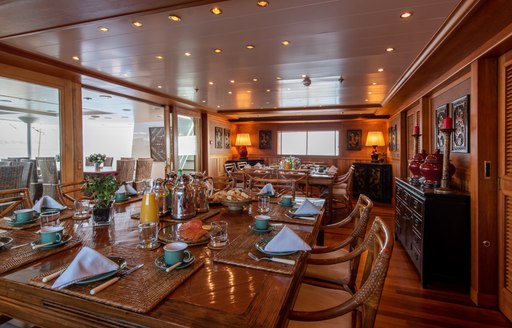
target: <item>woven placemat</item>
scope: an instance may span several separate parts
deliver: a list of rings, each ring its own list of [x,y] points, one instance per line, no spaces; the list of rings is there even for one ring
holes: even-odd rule
[[[198,214],[192,219],[197,219],[202,221],[212,217],[220,213],[222,211],[219,209],[211,209],[207,212]],[[189,220],[178,220],[174,219],[169,215],[163,217],[162,218],[161,216],[160,221],[162,221],[174,223],[182,223],[187,221]],[[140,219],[140,213],[136,213],[131,215],[131,219],[141,220]]]
[[[5,218],[0,218],[0,229],[11,230],[23,230],[35,227],[39,227],[40,225],[39,221],[37,221],[33,223],[20,226],[13,226],[8,224],[8,219],[9,221],[10,217],[3,217]],[[63,221],[73,217],[73,210],[65,209],[60,214],[60,221]]]
[[[29,279],[29,284],[90,300],[132,311],[142,313],[148,312],[187,279],[204,265],[204,260],[196,258],[195,262],[188,267],[180,270],[175,270],[168,273],[154,265],[154,260],[163,254],[161,247],[157,252],[148,252],[143,250],[139,250],[134,247],[118,246],[110,246],[99,251],[106,256],[116,256],[124,258],[128,261],[129,268],[144,262],[144,266],[131,274],[119,280],[118,282],[95,295],[90,295],[90,290],[105,282],[105,280],[84,285],[75,285],[69,286],[63,289],[52,289],[51,287],[54,281],[43,283],[42,278],[52,273],[63,269],[65,266],[56,269]]]
[[[62,246],[51,249],[45,250],[42,249],[32,250],[30,243],[39,238],[37,234],[26,231],[8,231],[0,235],[13,238],[13,244],[7,249],[1,251],[2,259],[0,262],[0,274],[11,270],[26,264],[73,247],[82,242],[80,240],[72,239]],[[19,245],[25,245],[17,248],[15,247]]]
[[[121,206],[132,203],[143,200],[142,199],[142,195],[132,195],[134,196],[129,196],[129,198],[124,201],[118,202],[114,202],[114,206]]]
[[[268,271],[286,274],[290,274],[294,272],[296,266],[265,260],[255,261],[248,256],[248,252],[251,252],[258,257],[268,257],[263,253],[259,251],[255,248],[256,242],[263,238],[272,238],[278,231],[274,231],[267,234],[257,234],[253,232],[248,232],[240,235],[232,241],[223,249],[214,255],[214,261],[224,263]],[[280,256],[280,258],[295,260],[296,262],[304,252],[300,251],[287,256]],[[309,234],[303,231],[294,230],[300,237],[306,240]]]

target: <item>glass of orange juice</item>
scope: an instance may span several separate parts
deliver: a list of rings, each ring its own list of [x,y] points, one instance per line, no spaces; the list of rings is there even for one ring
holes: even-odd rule
[[[140,222],[141,224],[146,223],[159,222],[158,207],[156,196],[154,192],[144,193],[141,205]]]

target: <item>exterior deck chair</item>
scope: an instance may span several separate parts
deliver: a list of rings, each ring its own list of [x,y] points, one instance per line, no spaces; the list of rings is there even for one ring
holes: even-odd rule
[[[106,157],[106,159],[104,163],[104,166],[108,167],[112,167],[113,163],[113,157]]]
[[[11,215],[13,211],[19,208],[32,208],[33,202],[31,201],[28,188],[17,188],[15,189],[10,189],[0,190],[0,218]]]
[[[292,328],[301,327],[373,327],[377,313],[394,243],[393,237],[389,229],[380,218],[376,217],[366,238],[357,248],[343,257],[338,261],[346,261],[359,256],[365,252],[366,258],[360,288],[353,294],[341,289],[332,289],[306,283],[301,283],[293,309],[289,314],[289,320],[288,327]]]
[[[133,183],[134,188],[139,192],[143,191],[144,185],[144,180],[151,179],[152,168],[154,160],[151,158],[138,158],[136,162],[135,179]]]
[[[59,182],[58,179],[58,173],[56,163],[56,159],[53,157],[37,157],[36,159],[38,167],[40,168],[43,186],[42,196],[47,195],[53,198],[57,197],[56,196],[56,187]]]
[[[116,163],[116,168],[117,172],[116,179],[118,183],[126,183],[130,184],[133,183],[134,179],[136,161],[137,160],[134,159],[130,160],[117,160]]]

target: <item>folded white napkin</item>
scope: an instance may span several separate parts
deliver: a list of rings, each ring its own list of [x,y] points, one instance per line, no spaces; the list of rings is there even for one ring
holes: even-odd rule
[[[245,168],[251,168],[252,166],[250,164],[246,164]]]
[[[333,174],[337,173],[338,169],[336,166],[332,165],[332,166],[328,168],[327,172],[331,174]]]
[[[137,193],[137,191],[130,185],[123,185],[114,193],[126,193],[132,195],[136,195]]]
[[[312,248],[298,236],[295,232],[285,225],[277,235],[265,246],[264,250],[271,252],[287,252],[303,250],[308,251]]]
[[[316,215],[321,213],[321,211],[311,202],[307,199],[305,199],[303,203],[300,206],[293,214],[296,215]]]
[[[52,287],[60,289],[75,283],[95,276],[101,274],[117,270],[119,269],[119,265],[96,251],[88,247],[83,247],[71,263],[55,282]]]
[[[258,195],[263,195],[267,194],[270,195],[274,195],[274,191],[273,187],[271,183],[267,183],[264,187],[262,187],[260,191],[259,190]]]
[[[259,168],[263,167],[262,166],[258,161],[254,166],[254,167]]]
[[[32,209],[39,213],[41,213],[42,209],[45,208],[55,209],[62,210],[66,208],[66,206],[64,206],[55,200],[51,197],[46,195],[36,202]]]

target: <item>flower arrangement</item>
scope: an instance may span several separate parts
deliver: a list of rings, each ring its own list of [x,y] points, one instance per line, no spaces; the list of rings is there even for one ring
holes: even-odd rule
[[[100,164],[105,162],[106,160],[106,156],[105,154],[101,154],[97,153],[99,154],[91,154],[88,158],[88,160],[92,163],[100,163]]]
[[[95,201],[95,208],[107,208],[111,205],[115,192],[118,190],[119,186],[114,176],[112,175],[99,175],[101,176],[89,177],[85,182],[83,188],[83,192],[90,194]]]

